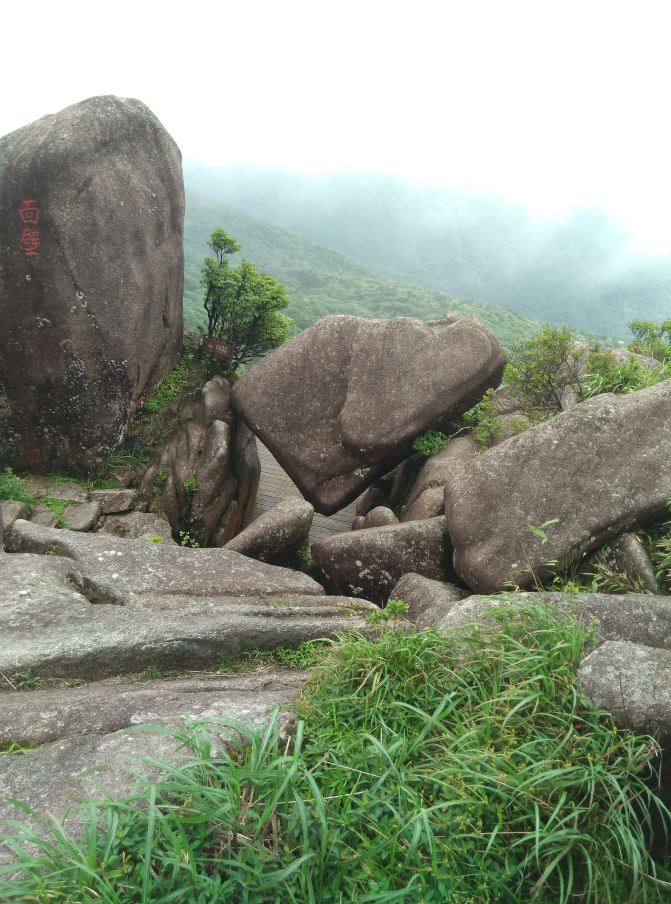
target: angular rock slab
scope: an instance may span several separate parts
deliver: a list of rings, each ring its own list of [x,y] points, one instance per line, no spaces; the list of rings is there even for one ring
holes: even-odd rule
[[[136,490],[125,488],[119,488],[117,489],[104,489],[92,490],[89,494],[89,500],[100,504],[102,515],[128,512],[132,509],[138,494]]]
[[[277,563],[288,562],[308,539],[313,520],[314,510],[312,505],[301,499],[288,498],[271,507],[228,543],[225,548],[264,562]]]
[[[502,593],[490,596],[474,595],[455,605],[435,626],[440,630],[446,630],[480,622],[484,619],[486,610],[503,606],[546,606],[561,616],[573,617],[581,624],[594,630],[596,636],[595,641],[627,641],[652,647],[671,650],[671,597],[642,594],[615,595],[598,593],[520,592],[516,593]]]
[[[459,603],[468,596],[468,592],[453,584],[443,582],[424,577],[414,573],[408,573],[403,576],[390,592],[390,599],[396,599],[405,602],[408,608],[405,618],[421,629],[433,627]]]
[[[622,641],[610,641],[602,645],[588,655],[579,666],[578,675],[583,691],[591,701],[607,710],[613,717],[619,727],[671,738],[671,650],[653,648],[639,644]]]
[[[0,459],[34,471],[99,469],[104,453],[118,441],[139,402],[150,393],[175,362],[182,343],[183,245],[184,194],[180,150],[151,111],[138,100],[108,96],[91,98],[31,124],[0,139],[0,343],[1,398],[0,405]]]
[[[6,535],[5,544],[7,550],[16,553],[49,553],[71,558],[82,575],[82,588],[86,594],[97,602],[124,605],[144,595],[198,597],[299,594],[323,594],[323,588],[315,581],[302,573],[258,562],[237,553],[216,549],[193,549],[139,540],[129,540],[101,534],[85,534],[43,527],[18,519]],[[5,567],[12,567],[4,559]]]
[[[147,593],[128,597],[125,605],[98,603],[102,594],[95,584],[95,576],[88,583],[76,562],[59,556],[0,554],[0,674],[10,677],[30,669],[38,677],[95,679],[153,668],[170,669],[193,669],[215,666],[221,659],[251,650],[290,646],[352,630],[366,630],[365,615],[376,608],[372,603],[348,598],[293,594],[272,597],[238,596],[213,591],[210,595],[188,596],[183,593]]]
[[[444,514],[444,489],[441,487],[432,487],[424,490],[407,508],[402,514],[401,521],[405,522],[430,518],[439,516]]]
[[[117,799],[130,793],[137,772],[154,778],[159,770],[142,761],[142,757],[153,757],[173,763],[182,762],[187,754],[179,749],[179,743],[165,734],[141,730],[124,731],[125,726],[158,725],[172,731],[181,731],[189,720],[213,721],[209,728],[214,737],[225,742],[230,736],[228,729],[216,726],[216,720],[233,721],[255,728],[263,728],[273,708],[285,708],[296,700],[307,677],[305,673],[278,672],[238,676],[151,682],[144,684],[102,684],[79,688],[0,694],[0,740],[21,739],[45,745],[25,754],[0,757],[0,836],[10,832],[5,821],[27,817],[6,798],[20,800],[41,814],[51,813],[59,819],[76,809],[77,799],[90,796]],[[76,832],[77,819],[69,821],[70,828]],[[0,863],[4,855],[0,842]]]
[[[454,566],[459,575],[477,593],[491,593],[501,589],[510,581],[527,588],[550,573],[552,559],[564,564],[574,561],[622,532],[663,515],[671,490],[671,379],[649,388],[621,396],[606,394],[591,399],[465,463],[456,464],[446,481],[445,502],[447,525],[454,548]],[[558,518],[545,529],[547,543],[529,529]]]
[[[162,538],[162,541],[172,541],[172,530],[168,521],[153,513],[147,512],[126,512],[106,517],[100,533],[127,539],[137,539],[144,537],[159,543],[158,538]]]
[[[452,576],[451,563],[451,550],[444,525],[444,519],[439,517],[425,520],[343,533],[319,540],[311,548],[312,558],[326,575],[332,591],[365,598],[381,603],[387,600],[393,587],[403,575],[412,572],[431,578],[447,580]]]
[[[413,439],[424,430],[441,428],[472,406],[487,388],[499,384],[505,360],[497,339],[474,318],[451,315],[429,324],[413,318],[374,320],[341,315],[324,318],[256,364],[233,388],[234,405],[318,512],[329,515],[343,507],[410,453]]]

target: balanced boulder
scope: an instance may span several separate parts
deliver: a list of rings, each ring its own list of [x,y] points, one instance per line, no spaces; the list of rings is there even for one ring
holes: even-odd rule
[[[184,192],[179,148],[149,109],[137,100],[108,96],[91,98],[0,138],[0,459],[32,471],[99,470],[105,453],[120,440],[138,404],[152,392],[177,359],[182,342],[183,244]]]
[[[490,593],[504,588],[509,581],[522,587],[534,586],[556,567],[566,566],[624,531],[662,516],[671,493],[671,379],[646,389],[620,396],[605,394],[591,399],[469,461],[456,463],[446,480],[445,505],[447,524],[454,551],[454,565],[459,575],[475,592]]]
[[[497,339],[474,318],[451,315],[429,324],[413,318],[376,320],[341,315],[325,317],[258,363],[233,388],[234,405],[317,510],[330,515],[360,495],[363,490],[409,455],[414,438],[425,430],[443,428],[473,405],[488,387],[499,385],[505,358]]]

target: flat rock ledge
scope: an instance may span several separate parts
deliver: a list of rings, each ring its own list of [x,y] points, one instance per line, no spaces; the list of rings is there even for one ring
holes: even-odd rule
[[[227,596],[301,594],[314,595],[324,593],[323,588],[311,578],[299,572],[259,562],[234,552],[211,548],[194,549],[150,542],[146,539],[130,540],[102,534],[85,534],[43,527],[18,519],[5,535],[5,547],[9,552],[49,554],[66,557],[75,562],[81,575],[83,592],[95,602],[123,605],[140,596],[156,594],[167,596],[182,595],[189,598]]]
[[[96,679],[153,668],[168,669],[196,669],[216,665],[222,658],[257,649],[266,650],[281,646],[294,646],[306,641],[368,627],[363,617],[376,607],[371,603],[354,599],[300,594],[236,596],[214,589],[208,594],[201,586],[198,597],[175,591],[126,594],[123,603],[100,603],[101,593],[94,580],[87,583],[76,561],[58,556],[0,554],[0,672],[9,677],[30,670],[39,677]]]
[[[155,725],[171,731],[181,731],[189,721],[210,722],[208,729],[221,744],[236,737],[234,727],[225,727],[228,722],[262,729],[274,708],[280,708],[283,728],[288,731],[293,718],[288,709],[300,694],[308,673],[280,671],[168,681],[160,680],[140,684],[107,682],[77,688],[55,689],[0,694],[0,744],[15,739],[39,746],[26,753],[0,757],[0,837],[10,832],[7,821],[26,817],[8,798],[19,800],[43,815],[49,813],[61,820],[69,810],[68,829],[77,833],[76,802],[81,797],[120,799],[131,791],[138,772],[151,777],[158,776],[159,770],[142,759],[151,756],[177,765],[187,755],[170,735],[140,729],[144,725]],[[0,864],[12,854],[0,842]]]

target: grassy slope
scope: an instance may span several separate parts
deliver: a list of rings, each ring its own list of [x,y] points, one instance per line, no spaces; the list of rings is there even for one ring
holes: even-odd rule
[[[384,278],[357,261],[298,237],[284,230],[254,218],[218,201],[211,201],[193,193],[188,193],[185,227],[185,277],[184,314],[187,327],[194,328],[203,322],[202,289],[199,283],[200,269],[204,257],[209,253],[206,243],[212,230],[221,227],[238,239],[242,247],[242,255],[287,286],[291,300],[289,311],[300,331],[324,315],[337,313],[379,317],[400,316],[416,316],[426,320],[439,318],[449,311],[475,315],[495,333],[505,346],[509,346],[515,338],[532,336],[540,328],[538,322],[486,303],[460,301],[444,293]]]

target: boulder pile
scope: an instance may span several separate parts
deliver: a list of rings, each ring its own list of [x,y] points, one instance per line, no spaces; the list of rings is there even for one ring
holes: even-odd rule
[[[540,605],[591,627],[595,644],[579,670],[584,693],[611,710],[618,722],[671,739],[671,598],[634,530],[663,519],[671,493],[671,379],[626,395],[601,395],[584,402],[567,395],[554,419],[500,431],[495,447],[483,452],[462,415],[501,381],[505,357],[497,340],[475,318],[450,315],[436,322],[327,317],[255,365],[233,385],[217,375],[196,392],[176,399],[168,411],[170,423],[136,488],[93,489],[61,479],[33,477],[27,489],[38,499],[32,510],[21,500],[0,503],[0,679],[0,745],[21,730],[21,740],[44,745],[24,758],[0,761],[0,793],[62,813],[70,796],[89,787],[66,771],[103,762],[110,767],[112,793],[120,793],[123,749],[179,757],[174,748],[122,741],[121,727],[148,722],[178,728],[181,717],[233,714],[256,726],[266,720],[268,706],[292,701],[306,678],[276,672],[232,680],[219,672],[237,658],[357,630],[369,632],[390,599],[407,603],[399,628],[448,631],[491,619],[492,607]],[[142,297],[151,338],[133,369],[134,337],[125,346],[97,307],[108,302],[87,289],[87,269],[77,270],[77,246],[65,242],[63,259],[75,261],[63,276],[46,228],[44,260],[22,261],[14,248],[0,273],[0,309],[28,271],[23,314],[13,313],[10,327],[58,340],[62,330],[73,336],[52,360],[36,339],[44,364],[33,399],[24,406],[12,382],[19,360],[13,340],[0,344],[0,389],[10,401],[0,458],[47,466],[57,442],[74,465],[95,456],[124,429],[139,398],[159,379],[180,341],[172,326],[172,293],[179,280],[167,270],[160,283],[165,316],[154,333],[154,283]],[[56,118],[68,141],[70,124],[83,122],[104,139],[113,124],[126,124],[110,147],[112,173],[125,173],[117,143],[127,139],[130,165],[142,148],[157,167],[160,153],[169,157],[153,208],[153,242],[142,240],[140,263],[154,246],[169,250],[181,224],[179,192],[166,208],[174,174],[169,141],[137,103],[99,99]],[[97,416],[106,420],[99,433],[87,399],[78,423],[58,428],[58,393],[84,393],[100,367],[117,363],[123,353],[122,388]],[[260,468],[255,435],[267,446],[306,498],[283,499],[252,518]],[[638,593],[547,592],[547,581],[571,565],[576,577],[600,566]],[[313,516],[337,511],[358,499],[352,532],[314,531]],[[66,276],[79,288],[61,320],[45,313],[44,279],[69,292]],[[23,176],[20,152],[28,138],[20,133],[7,144],[13,180]],[[37,676],[47,682],[24,707],[15,692]],[[42,121],[34,127],[37,160],[56,125]],[[445,448],[425,458],[417,439],[428,430]],[[515,403],[502,389],[496,399],[497,418],[514,417]],[[132,125],[138,116],[153,144],[142,146]],[[93,191],[101,178],[93,169],[79,191]],[[150,685],[140,688],[129,680],[136,673],[150,673]],[[63,199],[79,184],[68,170]],[[61,197],[40,182],[40,198]],[[0,821],[14,814],[10,803],[0,806]],[[38,429],[28,438],[26,411]],[[56,784],[47,797],[38,789]]]

